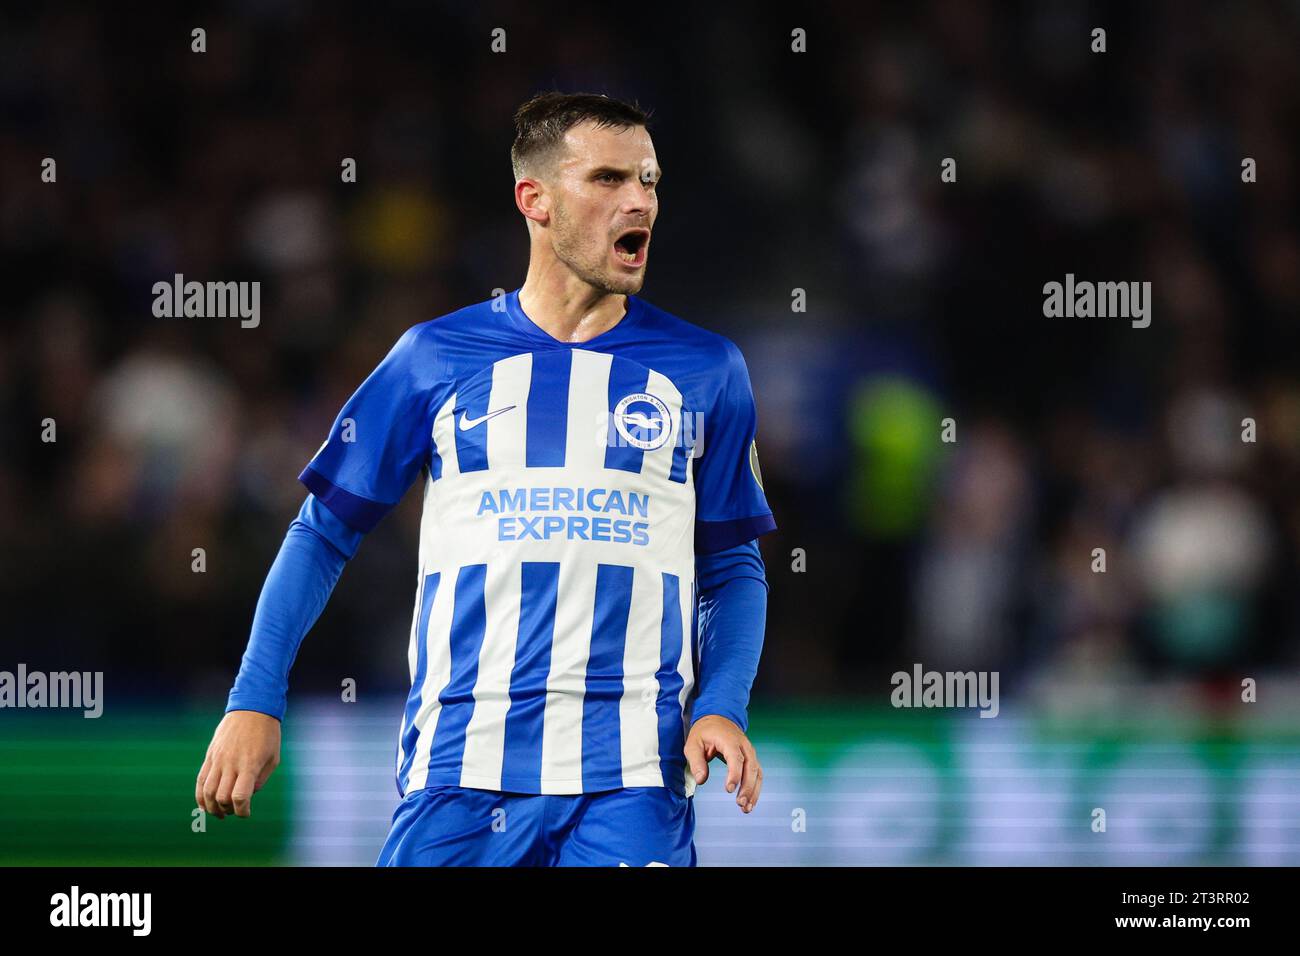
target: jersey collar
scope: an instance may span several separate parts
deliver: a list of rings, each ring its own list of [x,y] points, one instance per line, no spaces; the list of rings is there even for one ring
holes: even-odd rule
[[[599,346],[622,337],[639,321],[643,312],[644,305],[637,295],[628,294],[625,314],[613,327],[590,339],[579,342],[567,342],[557,339],[544,330],[529,318],[520,305],[519,296],[521,289],[517,288],[506,295],[506,309],[513,323],[526,334],[541,340],[554,347],[587,348]]]

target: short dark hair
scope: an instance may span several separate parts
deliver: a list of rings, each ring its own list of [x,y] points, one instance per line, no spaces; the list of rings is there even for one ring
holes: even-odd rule
[[[649,114],[638,106],[600,94],[578,93],[570,94],[554,91],[537,94],[519,107],[514,116],[516,135],[510,152],[515,179],[520,178],[526,165],[546,156],[562,143],[565,133],[573,127],[586,122],[595,122],[598,127],[614,127],[622,129],[648,125]]]

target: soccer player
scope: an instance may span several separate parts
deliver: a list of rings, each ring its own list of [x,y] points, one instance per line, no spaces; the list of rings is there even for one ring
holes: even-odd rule
[[[759,799],[763,774],[747,731],[746,711],[762,643],[768,588],[756,538],[776,527],[762,487],[755,442],[756,410],[745,362],[732,341],[669,314],[640,298],[658,205],[659,166],[642,110],[603,95],[546,93],[519,107],[512,153],[516,204],[530,235],[530,262],[521,288],[410,328],[343,407],[326,440],[299,477],[309,492],[267,577],[240,670],[196,782],[196,802],[210,814],[249,816],[251,798],[277,766],[289,668],[301,643],[361,540],[421,476],[424,502],[409,660],[412,682],[396,743],[396,784],[401,798],[378,862],[383,865],[695,865],[693,794],[715,756],[725,760],[728,790],[747,814]]]

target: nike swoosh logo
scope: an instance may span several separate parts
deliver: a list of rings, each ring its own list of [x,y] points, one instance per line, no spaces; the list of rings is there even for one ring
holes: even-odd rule
[[[512,405],[488,413],[481,417],[474,419],[469,419],[463,410],[459,425],[460,430],[469,430],[485,422],[490,419],[513,409],[517,406]]]

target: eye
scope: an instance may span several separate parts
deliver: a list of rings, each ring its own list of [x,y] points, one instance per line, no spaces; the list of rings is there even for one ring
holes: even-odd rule
[[[597,181],[608,182],[617,182],[621,179],[616,173],[610,172],[605,172],[598,174]]]

